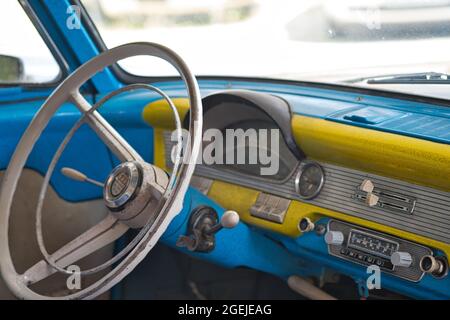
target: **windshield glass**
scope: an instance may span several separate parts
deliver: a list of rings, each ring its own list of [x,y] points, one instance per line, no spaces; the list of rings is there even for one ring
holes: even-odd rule
[[[290,0],[83,0],[84,5],[97,27],[106,45],[110,47],[133,41],[147,41],[156,42],[169,46],[183,57],[197,75],[262,77],[333,82],[363,80],[367,77],[423,72],[449,73],[450,23],[450,0],[312,0],[308,1]],[[152,76],[176,75],[175,71],[163,63],[141,57],[125,60],[120,64],[125,70],[135,75]]]

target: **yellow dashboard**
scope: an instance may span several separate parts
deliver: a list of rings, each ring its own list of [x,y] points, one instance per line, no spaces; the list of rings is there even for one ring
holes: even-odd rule
[[[292,115],[292,131],[296,142],[309,158],[322,162],[395,179],[445,192],[450,192],[450,185],[447,178],[450,174],[450,146],[414,138],[347,125],[321,119],[299,115]],[[283,223],[276,223],[250,215],[250,209],[260,194],[261,190],[214,179],[206,195],[225,208],[235,210],[240,214],[242,220],[250,224],[292,237],[296,237],[301,235],[298,225],[302,218],[307,217],[314,221],[322,217],[330,217],[393,235],[442,250],[450,257],[450,244],[409,231],[334,210],[312,203],[296,200],[291,201]],[[143,119],[154,128],[154,158],[156,165],[167,170],[164,132],[174,130],[174,118],[165,100],[158,100],[147,105],[143,112]],[[187,99],[177,98],[174,102],[182,118],[186,116],[189,106]]]

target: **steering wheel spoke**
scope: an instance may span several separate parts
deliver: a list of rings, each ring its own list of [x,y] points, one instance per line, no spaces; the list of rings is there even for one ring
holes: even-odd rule
[[[186,64],[175,52],[161,45],[153,43],[138,42],[124,45],[107,50],[82,65],[61,83],[49,97],[32,120],[19,142],[3,177],[0,193],[0,268],[3,278],[11,291],[19,298],[26,299],[91,299],[110,289],[134,269],[145,257],[161,237],[171,221],[179,212],[189,185],[201,147],[202,123],[202,107],[200,91],[195,77]],[[183,153],[183,159],[177,160],[179,168],[173,170],[170,179],[163,170],[145,162],[141,157],[102,116],[97,110],[107,99],[124,90],[125,86],[107,95],[92,106],[79,92],[79,88],[94,75],[120,60],[143,55],[158,57],[168,62],[177,69],[186,85],[191,108],[190,115],[188,150]],[[47,252],[43,239],[41,224],[41,206],[54,169],[61,154],[74,133],[83,123],[87,123],[111,151],[122,163],[111,172],[104,186],[103,198],[110,212],[106,218],[96,225],[51,254]],[[44,258],[20,275],[17,271],[12,260],[9,232],[11,209],[18,182],[32,149],[55,113],[63,103],[71,101],[83,114],[66,136],[55,154],[44,178],[36,212],[36,233],[40,250]],[[111,259],[99,266],[81,271],[81,275],[88,275],[111,267],[106,274],[87,287],[73,293],[56,297],[49,295],[43,295],[33,290],[32,284],[47,278],[56,272],[71,273],[64,269],[113,242],[126,232],[130,227],[141,229],[136,237]],[[134,89],[145,87],[163,96],[169,103],[172,110],[176,110],[169,97],[156,87],[142,84],[134,84]],[[177,117],[177,125],[181,134],[180,121]]]
[[[50,255],[51,260],[61,268],[65,268],[100,249],[110,244],[119,238],[128,230],[128,226],[119,222],[117,219],[110,215],[109,215],[96,225],[62,247]],[[57,272],[57,270],[48,264],[46,260],[41,260],[24,272],[21,277],[23,282],[28,285],[38,282]]]
[[[71,94],[71,100],[79,110],[83,113],[86,122],[94,131],[97,135],[118,158],[121,162],[130,161],[142,161],[141,157],[132,147],[106,120],[98,111],[93,109],[93,107],[81,94],[78,90]]]

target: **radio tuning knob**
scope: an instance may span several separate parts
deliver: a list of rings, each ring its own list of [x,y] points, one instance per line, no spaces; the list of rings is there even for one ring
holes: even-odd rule
[[[338,231],[329,231],[326,233],[324,238],[326,243],[330,245],[341,245],[344,241],[344,236],[342,232]]]
[[[412,262],[412,258],[411,256],[408,252],[404,252],[396,251],[398,252],[394,252],[391,256],[391,262],[394,266],[407,267],[411,266]]]

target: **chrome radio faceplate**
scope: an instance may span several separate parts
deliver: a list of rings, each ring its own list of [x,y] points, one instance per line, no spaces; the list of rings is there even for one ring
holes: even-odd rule
[[[420,281],[424,274],[420,269],[419,263],[423,256],[434,254],[431,249],[421,245],[402,239],[347,223],[335,220],[330,220],[328,224],[328,231],[341,232],[344,238],[342,244],[328,244],[328,250],[329,254],[364,266],[376,265],[383,271],[401,278],[416,282]],[[412,258],[411,265],[407,267],[395,266],[391,263],[391,256],[396,252],[405,252],[410,254]]]

